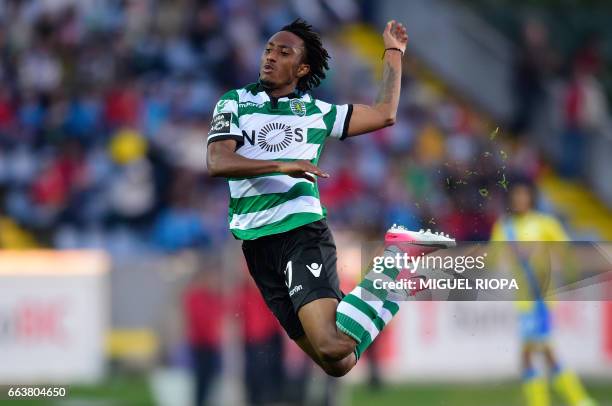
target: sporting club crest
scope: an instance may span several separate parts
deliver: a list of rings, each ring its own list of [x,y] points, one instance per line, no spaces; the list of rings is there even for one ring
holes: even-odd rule
[[[291,110],[293,114],[301,117],[306,115],[306,106],[304,102],[302,100],[298,99],[291,99],[289,104]]]

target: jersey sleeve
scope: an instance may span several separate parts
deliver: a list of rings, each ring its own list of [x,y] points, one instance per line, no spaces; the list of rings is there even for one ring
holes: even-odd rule
[[[348,134],[348,129],[353,109],[353,104],[348,104],[338,105],[326,103],[321,101],[317,101],[317,105],[323,111],[323,119],[327,128],[329,137],[336,138],[343,140]]]
[[[238,114],[238,97],[236,91],[230,91],[221,97],[215,106],[209,132],[208,131],[207,146],[212,142],[223,140],[232,139],[237,141],[239,146],[243,144],[243,136],[239,127]]]

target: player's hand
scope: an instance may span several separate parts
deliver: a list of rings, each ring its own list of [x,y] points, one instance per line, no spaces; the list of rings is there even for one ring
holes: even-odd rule
[[[304,178],[312,182],[316,182],[316,176],[326,178],[330,176],[314,165],[310,161],[304,160],[298,160],[291,162],[283,162],[280,168],[280,172],[296,178]]]
[[[396,20],[390,20],[386,25],[385,29],[383,33],[383,39],[385,48],[398,48],[405,52],[408,40],[407,32],[405,28],[402,24],[395,21]]]

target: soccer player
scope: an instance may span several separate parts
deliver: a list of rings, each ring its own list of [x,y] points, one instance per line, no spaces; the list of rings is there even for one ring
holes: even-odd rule
[[[210,175],[227,178],[230,191],[229,224],[234,237],[243,241],[242,246],[249,270],[267,304],[289,336],[329,375],[339,377],[351,370],[360,356],[399,309],[398,304],[387,299],[387,293],[373,288],[368,276],[347,297],[340,292],[336,267],[336,247],[325,220],[326,213],[319,200],[317,179],[330,176],[316,165],[327,138],[343,139],[377,130],[394,124],[399,101],[402,57],[408,40],[405,28],[395,21],[389,21],[384,30],[383,76],[379,94],[374,105],[334,105],[313,98],[308,92],[325,78],[329,56],[316,32],[304,20],[298,19],[270,37],[261,56],[258,82],[225,93],[215,107],[207,144],[208,171]],[[426,245],[434,240],[455,241],[430,233],[417,233],[395,227],[387,233],[386,240],[415,242]],[[400,271],[396,269],[386,269],[384,277],[395,279]]]
[[[542,275],[542,262],[548,260],[537,253],[538,248],[534,245],[534,251],[531,255],[524,253],[525,249],[515,244],[512,250],[517,261],[523,281],[530,287],[530,300],[517,301],[522,345],[522,367],[523,389],[528,406],[550,406],[550,401],[547,380],[534,364],[533,357],[540,352],[544,356],[554,387],[570,406],[592,406],[596,403],[588,397],[578,377],[569,369],[562,366],[554,352],[550,339],[552,325],[549,306],[542,297],[548,275]],[[491,241],[527,242],[570,241],[561,223],[553,217],[533,210],[536,194],[535,186],[530,180],[518,178],[511,183],[509,194],[511,214],[500,218],[493,226]],[[539,253],[547,256],[550,252]],[[550,268],[545,266],[544,273]]]

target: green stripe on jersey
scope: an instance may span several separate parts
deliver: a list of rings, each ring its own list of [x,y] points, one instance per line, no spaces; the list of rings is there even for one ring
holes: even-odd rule
[[[307,141],[308,143],[317,144],[323,144],[326,139],[328,135],[328,130],[321,129],[317,129],[309,128],[307,132]]]
[[[237,102],[239,101],[239,98],[237,90],[233,89],[235,90],[231,90],[222,95],[219,99],[219,101],[226,100],[233,100]]]
[[[335,121],[336,119],[337,111],[336,106],[332,106],[332,107],[328,113],[323,116],[323,120],[328,131],[329,132],[331,132]]]
[[[269,209],[302,196],[306,196],[319,197],[315,186],[309,182],[300,182],[291,187],[287,192],[279,193],[274,193],[252,196],[237,198],[230,198],[230,205],[233,209],[233,214],[242,214],[256,212]]]
[[[323,219],[325,215],[320,215],[313,213],[297,213],[290,215],[283,219],[258,228],[245,230],[233,229],[231,231],[236,238],[243,240],[249,240],[258,238],[269,235],[282,233],[313,222]]]

